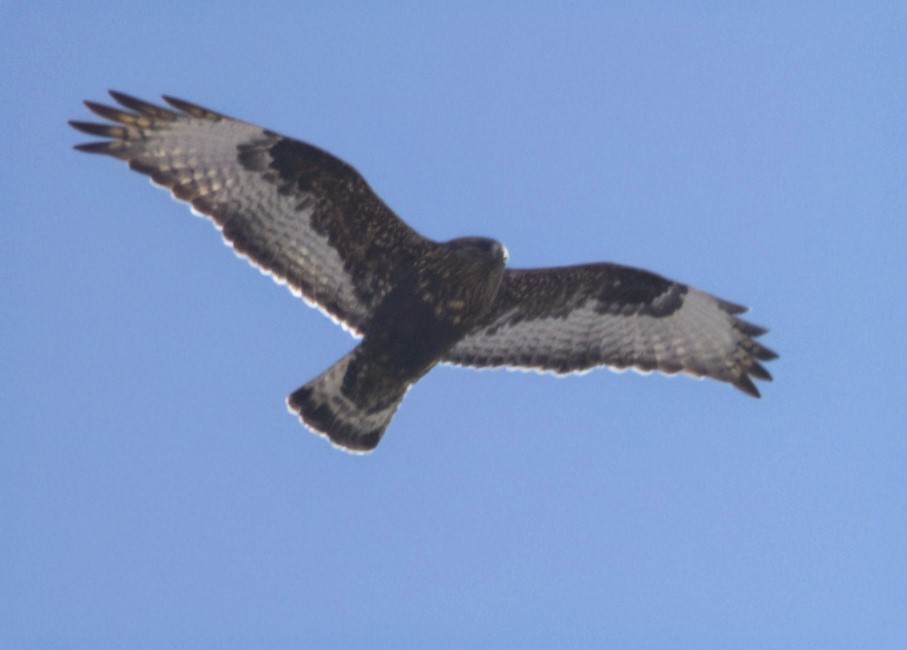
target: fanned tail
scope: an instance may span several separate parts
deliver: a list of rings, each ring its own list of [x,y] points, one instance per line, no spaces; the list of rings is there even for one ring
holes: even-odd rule
[[[376,447],[407,391],[408,384],[381,400],[381,406],[371,408],[360,406],[367,396],[348,395],[344,390],[345,386],[352,385],[356,382],[344,382],[349,372],[358,372],[358,347],[322,374],[295,391],[287,399],[288,408],[299,416],[302,422],[316,434],[326,437],[333,445],[352,453],[368,453]]]

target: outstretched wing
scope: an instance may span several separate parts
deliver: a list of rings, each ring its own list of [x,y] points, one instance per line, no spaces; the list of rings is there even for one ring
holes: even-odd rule
[[[163,97],[175,110],[157,106],[111,90],[111,96],[128,111],[87,101],[86,106],[94,113],[116,124],[69,122],[77,130],[110,139],[76,146],[80,151],[105,154],[127,161],[132,169],[147,175],[196,211],[211,218],[236,252],[356,333],[361,333],[373,309],[403,271],[434,244],[407,226],[374,193],[362,177],[348,164],[313,146],[172,97]]]
[[[746,309],[649,272],[610,264],[598,264],[560,268],[506,271],[497,304],[483,324],[457,343],[445,357],[444,362],[475,367],[505,366],[558,373],[582,372],[603,364],[618,369],[632,368],[645,372],[657,370],[670,375],[679,372],[726,381],[752,396],[760,396],[750,377],[769,381],[771,377],[760,363],[778,357],[754,339],[767,331],[735,317]]]

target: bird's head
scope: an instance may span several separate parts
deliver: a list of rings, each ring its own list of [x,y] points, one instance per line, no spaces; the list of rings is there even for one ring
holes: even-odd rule
[[[489,256],[492,263],[497,264],[506,265],[509,259],[509,252],[503,244],[495,240],[481,237],[464,237],[448,241],[445,246],[452,250],[467,250],[474,255],[472,251],[476,251],[483,255]]]
[[[491,239],[475,237],[466,237],[452,240],[440,245],[436,252],[437,257],[430,264],[432,271],[424,278],[430,282],[439,281],[450,288],[438,293],[452,292],[457,295],[457,299],[470,306],[471,312],[478,315],[489,309],[497,294],[504,274],[504,268],[509,256],[506,248],[501,243]]]

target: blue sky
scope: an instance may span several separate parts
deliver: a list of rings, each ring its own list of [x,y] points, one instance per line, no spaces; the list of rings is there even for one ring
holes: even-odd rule
[[[0,261],[0,647],[312,647],[895,647],[907,642],[907,445],[905,439],[907,240],[907,13],[899,3],[765,3],[740,9],[709,3],[524,4],[325,3],[319,8],[270,3],[209,6],[164,2],[0,5],[0,122],[6,147]],[[108,87],[149,99],[170,93],[322,146],[354,165],[391,207],[424,234],[439,239],[476,234],[497,237],[510,248],[512,266],[542,266],[608,260],[647,268],[753,308],[750,319],[771,329],[764,342],[781,354],[759,401],[714,382],[600,371],[574,378],[437,368],[411,391],[375,454],[349,457],[304,430],[284,409],[285,396],[346,353],[354,343],[340,328],[232,255],[212,227],[120,164],[71,151],[83,138],[65,120],[89,118],[82,99],[105,100]]]

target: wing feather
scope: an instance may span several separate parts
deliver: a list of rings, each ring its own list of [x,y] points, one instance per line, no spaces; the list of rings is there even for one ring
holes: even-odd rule
[[[356,333],[362,333],[372,311],[400,275],[434,244],[406,225],[374,193],[359,173],[346,163],[313,146],[170,96],[163,97],[172,109],[158,106],[112,90],[111,97],[127,110],[86,101],[89,110],[114,124],[73,121],[71,125],[82,132],[109,139],[75,146],[78,150],[109,155],[126,161],[133,170],[146,175],[201,214],[212,219],[230,245],[240,255]]]
[[[749,395],[760,396],[750,377],[771,381],[771,376],[759,362],[774,359],[777,355],[754,339],[767,331],[735,317],[746,309],[646,271],[609,264],[530,270],[507,270],[497,304],[481,324],[452,348],[443,361],[473,367],[503,366],[564,374],[582,372],[604,365],[617,369],[632,368],[643,372],[658,371],[666,374],[683,373],[726,381]]]

